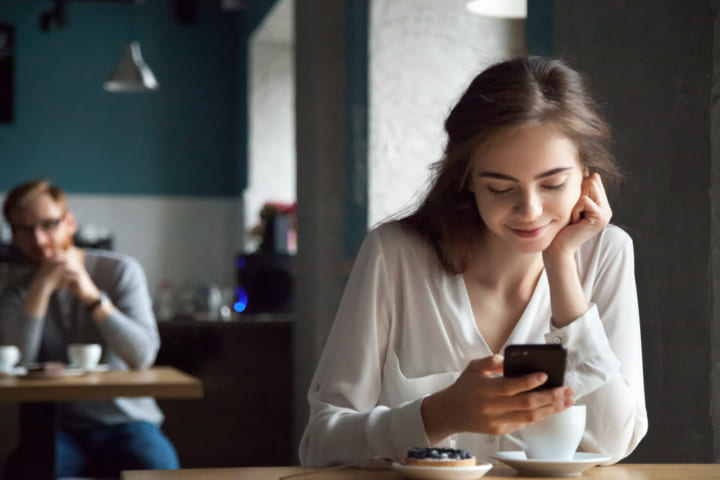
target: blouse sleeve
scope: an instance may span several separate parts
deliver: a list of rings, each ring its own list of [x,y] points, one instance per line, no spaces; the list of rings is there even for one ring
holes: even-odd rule
[[[406,451],[409,445],[427,443],[420,412],[422,398],[391,408],[378,404],[381,392],[383,366],[387,348],[388,336],[393,310],[391,299],[393,286],[389,281],[379,230],[369,232],[360,250],[310,387],[308,394],[310,417],[299,446],[300,461],[304,465],[358,464],[375,457],[392,457]]]
[[[630,454],[647,432],[648,424],[644,395],[639,315],[634,270],[634,258],[632,242],[629,236],[617,228],[601,233],[596,277],[588,296],[592,306],[585,314],[564,328],[555,329],[546,335],[546,342],[566,344],[568,351],[566,383],[574,389],[576,402],[587,406],[587,427],[580,449],[600,453],[610,456],[610,463],[615,463]]]

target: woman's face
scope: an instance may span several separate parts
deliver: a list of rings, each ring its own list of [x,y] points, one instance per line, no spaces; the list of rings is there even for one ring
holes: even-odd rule
[[[473,154],[468,186],[474,195],[479,213],[486,226],[490,241],[497,240],[523,253],[537,253],[546,249],[560,230],[569,223],[572,210],[580,198],[584,170],[579,160],[579,153],[574,143],[552,125],[538,125],[526,127],[492,141]]]

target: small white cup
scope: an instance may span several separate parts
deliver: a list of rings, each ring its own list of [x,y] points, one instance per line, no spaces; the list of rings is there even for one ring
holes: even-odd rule
[[[67,353],[70,364],[71,367],[84,369],[85,370],[93,370],[98,366],[102,353],[102,347],[98,344],[69,344],[67,348]]]
[[[555,460],[567,460],[572,459],[582,439],[586,422],[586,405],[574,405],[562,411],[526,427],[518,432],[524,445],[525,452],[528,459]]]
[[[20,359],[20,352],[17,346],[13,345],[0,345],[0,372],[5,373],[10,373],[13,369]]]

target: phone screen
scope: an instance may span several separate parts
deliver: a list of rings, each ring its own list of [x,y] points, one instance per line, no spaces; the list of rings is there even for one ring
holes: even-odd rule
[[[540,372],[548,374],[548,380],[542,385],[536,387],[533,391],[558,387],[563,385],[567,353],[566,349],[563,345],[551,344],[520,344],[506,346],[504,357],[503,375],[507,377],[513,377]]]

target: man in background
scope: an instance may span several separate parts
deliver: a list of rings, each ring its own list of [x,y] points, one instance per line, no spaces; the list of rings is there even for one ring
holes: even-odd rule
[[[102,362],[120,370],[147,368],[153,364],[160,345],[159,336],[144,272],[140,264],[133,258],[109,251],[77,248],[73,243],[73,236],[77,229],[77,219],[68,209],[64,191],[46,181],[30,181],[15,188],[6,197],[3,212],[12,232],[13,243],[30,267],[27,273],[12,279],[0,295],[0,344],[15,344],[21,349],[22,364],[52,361],[67,362],[66,345],[73,343],[99,343],[102,347]],[[174,469],[179,467],[177,455],[171,443],[158,428],[164,417],[152,397],[118,398],[106,401],[65,402],[58,405],[58,435],[56,439],[56,473],[58,477],[76,477],[88,475],[119,477],[120,470],[141,469]],[[6,466],[6,478],[22,477],[21,452],[15,452]]]

